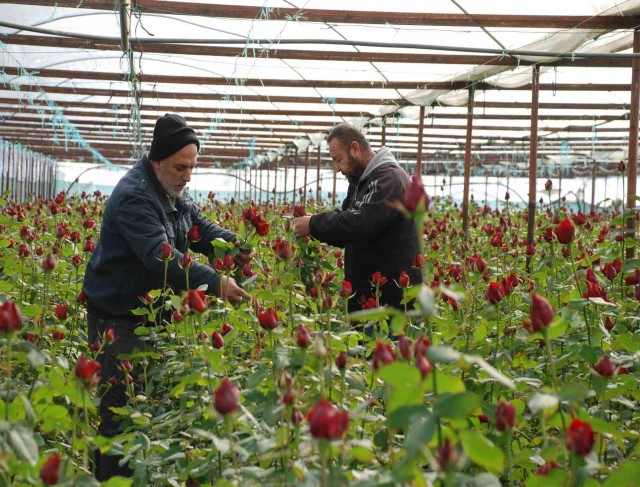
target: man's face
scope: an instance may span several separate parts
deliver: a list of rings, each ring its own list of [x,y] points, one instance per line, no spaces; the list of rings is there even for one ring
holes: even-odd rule
[[[191,173],[195,167],[197,162],[197,146],[194,144],[188,144],[179,151],[161,161],[152,161],[152,166],[158,179],[162,186],[169,196],[177,198],[181,195],[191,178]]]
[[[349,147],[345,147],[339,139],[335,138],[329,142],[329,153],[335,165],[335,170],[342,173],[351,184],[356,184],[363,173],[365,168],[363,161],[362,153],[357,142],[353,141]]]

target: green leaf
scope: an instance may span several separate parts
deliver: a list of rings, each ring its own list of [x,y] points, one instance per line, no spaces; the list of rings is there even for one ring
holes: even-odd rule
[[[55,431],[60,431],[58,432],[67,431],[71,426],[71,420],[67,408],[60,405],[48,405],[42,414],[42,418],[43,422],[41,428],[43,432],[48,433]]]
[[[469,458],[475,463],[494,473],[501,473],[504,469],[504,452],[488,439],[475,431],[468,430],[460,432],[460,437],[463,449]]]
[[[640,350],[640,343],[637,343],[631,336],[625,335],[618,335],[614,341],[612,345],[613,348],[617,349],[621,348],[629,352],[635,353]]]
[[[451,375],[439,372],[437,373],[437,384],[438,394],[452,394],[465,392],[466,390],[464,383],[459,375]],[[426,379],[426,383],[427,391],[434,391],[434,386],[433,382],[434,374],[430,374]]]
[[[355,446],[348,451],[349,455],[355,460],[360,463],[371,463],[375,458],[375,454],[371,450],[361,446]]]
[[[427,350],[427,357],[432,361],[436,363],[453,363],[459,360],[461,356],[461,354],[452,348],[443,346],[430,346]]]
[[[22,460],[28,461],[32,466],[35,466],[39,457],[39,453],[37,444],[33,436],[33,431],[23,427],[16,427],[9,432],[9,437],[11,445],[17,457]]]
[[[289,285],[293,283],[295,278],[294,274],[290,273],[284,273],[280,278],[281,284],[284,285]]]
[[[558,398],[562,401],[579,401],[587,397],[589,391],[587,386],[584,384],[578,383],[574,383],[565,385],[558,393]]]
[[[463,418],[469,416],[480,404],[480,398],[474,394],[470,393],[461,393],[459,394],[449,394],[439,395],[434,406],[433,413],[438,416],[444,418]]]
[[[488,363],[481,357],[473,355],[465,355],[464,358],[467,362],[476,364],[482,369],[495,381],[500,383],[506,387],[510,389],[515,390],[516,386],[513,380],[507,377],[495,368]]]
[[[347,318],[357,322],[367,321],[372,321],[391,316],[396,314],[399,312],[395,308],[383,307],[376,308],[368,309],[364,310],[360,310],[349,314]]]
[[[27,358],[32,368],[36,368],[45,363],[45,357],[38,349],[34,348],[27,353]]]
[[[394,387],[416,387],[420,382],[421,378],[420,373],[416,367],[412,366],[405,362],[395,362],[381,368],[378,375],[388,384]]]
[[[603,486],[604,487],[633,487],[638,485],[638,477],[640,473],[640,462],[636,461],[637,462],[629,462],[625,463],[615,472],[608,477]]]
[[[387,423],[390,428],[398,429],[403,428],[412,423],[419,417],[426,415],[427,411],[426,407],[421,404],[402,406],[397,408],[388,414],[387,419]]]
[[[417,454],[422,448],[426,446],[436,432],[437,426],[437,420],[435,415],[429,415],[428,417],[422,418],[413,424],[406,437],[406,448],[408,456],[411,457]]]

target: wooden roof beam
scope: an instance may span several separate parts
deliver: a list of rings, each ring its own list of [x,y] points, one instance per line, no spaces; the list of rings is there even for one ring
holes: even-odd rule
[[[155,14],[260,20],[300,21],[339,24],[379,24],[463,27],[535,28],[558,29],[630,29],[639,24],[638,17],[625,17],[617,15],[575,16],[475,14],[459,14],[339,10],[282,8],[270,10],[267,15],[260,6],[250,6],[152,0],[136,0],[135,6],[143,13]],[[55,0],[56,7],[60,7],[113,11],[113,1],[105,0]],[[22,0],[22,4],[42,6],[52,6],[51,0]],[[15,3],[15,0],[1,0],[0,3]]]
[[[376,62],[422,64],[488,65],[499,66],[521,66],[537,64],[530,61],[509,56],[493,56],[468,54],[414,54],[395,52],[341,51],[332,50],[328,51],[277,49],[268,49],[266,50],[255,50],[250,58],[312,60],[356,62]],[[10,34],[2,37],[4,44],[106,51],[120,51],[120,46],[118,42],[35,35]],[[223,47],[212,45],[182,44],[142,44],[132,43],[133,50],[137,52],[215,57],[248,57],[243,47]],[[544,65],[570,67],[623,67],[627,68],[631,66],[631,58],[583,59],[573,59],[569,58],[546,63]]]

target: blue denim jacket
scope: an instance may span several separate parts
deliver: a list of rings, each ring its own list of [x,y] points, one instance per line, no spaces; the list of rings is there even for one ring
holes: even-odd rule
[[[84,277],[83,290],[87,297],[89,309],[96,314],[111,317],[131,317],[130,311],[141,306],[141,300],[150,290],[163,288],[165,263],[158,259],[162,243],[169,243],[173,248],[168,268],[167,282],[177,293],[187,288],[185,271],[180,267],[188,242],[186,234],[193,225],[198,225],[201,239],[190,244],[189,250],[207,255],[212,252],[211,241],[219,237],[227,241],[235,241],[235,234],[222,228],[206,219],[189,196],[184,194],[172,203],[158,181],[146,153],[117,184],[107,202],[104,212],[99,241],[89,262]],[[189,270],[189,288],[193,289],[203,284],[208,284],[207,294],[218,293],[219,277],[210,267],[194,262]]]

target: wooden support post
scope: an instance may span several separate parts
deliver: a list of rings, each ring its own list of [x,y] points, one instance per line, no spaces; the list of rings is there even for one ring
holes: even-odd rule
[[[537,172],[537,155],[538,133],[539,70],[539,66],[534,64],[532,76],[532,87],[531,118],[530,141],[529,168],[529,182],[528,211],[527,244],[533,244],[534,238],[536,219],[536,194]],[[527,260],[527,269],[531,272],[531,262],[529,257]]]
[[[382,118],[382,130],[381,141],[381,145],[383,148],[386,144],[386,116]]]
[[[420,109],[419,122],[418,143],[416,164],[416,168],[415,173],[421,175],[422,175],[422,158],[423,136],[424,125],[425,107],[421,105]]]
[[[293,179],[292,204],[295,205],[296,203],[296,195],[298,187],[297,186],[297,167],[298,155],[298,151],[297,146],[294,150],[293,161],[294,161],[293,172]]]
[[[335,206],[336,202],[336,197],[337,177],[337,172],[334,167],[333,176],[332,196],[332,206]]]
[[[635,243],[636,229],[635,216],[637,181],[638,141],[640,98],[640,58],[634,57],[632,63],[631,99],[630,112],[629,141],[627,173],[627,199],[626,210],[628,213],[626,220],[626,237],[634,240],[633,244],[626,248],[626,258],[630,259],[635,256]],[[634,31],[633,52],[636,54],[640,53],[640,28],[636,27]]]
[[[268,167],[266,169],[267,173],[266,178],[266,202],[265,202],[268,206],[271,192],[270,181],[270,175],[271,169],[272,168]]]
[[[321,145],[319,144],[317,148],[317,172],[316,195],[316,206],[320,205],[321,190],[320,181],[320,175],[321,153]]]
[[[592,160],[591,177],[591,185],[592,183],[591,192],[591,203],[590,208],[591,212],[595,212],[595,195],[596,173],[596,169],[595,160],[596,159]]]
[[[462,212],[463,210],[463,230],[466,236],[468,235],[469,225],[469,200],[470,182],[471,160],[472,131],[473,125],[473,113],[475,88],[473,85],[469,88],[466,133],[464,171],[463,194]]]
[[[285,155],[283,158],[284,169],[283,196],[283,201],[285,205],[287,203],[288,173],[288,169],[289,155]]]
[[[307,147],[305,157],[304,179],[303,188],[303,205],[306,205],[307,197],[307,189],[308,175],[308,171],[310,159],[310,149],[311,148]]]

